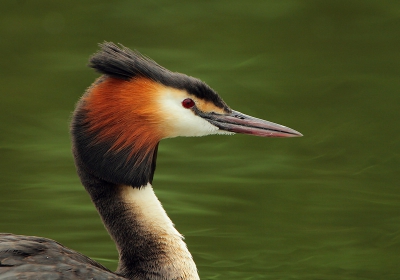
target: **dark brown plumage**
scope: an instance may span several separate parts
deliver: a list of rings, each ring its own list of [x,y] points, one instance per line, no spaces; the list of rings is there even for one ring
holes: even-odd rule
[[[76,251],[67,248],[57,242],[50,239],[40,237],[17,235],[2,233],[0,236],[0,280],[35,279],[91,279],[118,280],[127,279],[117,275],[98,263]]]

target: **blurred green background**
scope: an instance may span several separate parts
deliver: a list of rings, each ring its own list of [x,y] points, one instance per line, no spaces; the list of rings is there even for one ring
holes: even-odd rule
[[[400,2],[395,0],[358,0],[170,1],[39,1],[1,0],[0,22],[0,231],[52,238],[99,261],[111,269],[117,266],[116,250],[76,175],[70,148],[68,123],[76,101],[98,75],[86,66],[89,57],[104,40],[121,43],[150,57],[169,69],[200,78],[216,90],[233,109],[288,126],[304,133],[304,138],[270,139],[240,135],[169,139],[160,144],[157,170],[153,184],[156,192],[179,231],[183,233],[203,279],[400,279],[400,203],[399,174]]]

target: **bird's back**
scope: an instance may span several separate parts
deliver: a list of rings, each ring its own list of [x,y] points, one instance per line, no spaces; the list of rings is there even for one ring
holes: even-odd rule
[[[115,274],[97,262],[73,250],[67,248],[57,242],[50,239],[38,237],[16,235],[12,234],[2,233],[0,236],[0,280],[10,279],[25,279],[27,280],[34,279],[94,279],[98,280],[103,279],[117,280],[127,279]]]

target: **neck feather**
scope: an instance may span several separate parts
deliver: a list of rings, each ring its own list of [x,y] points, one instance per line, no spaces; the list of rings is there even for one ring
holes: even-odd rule
[[[141,188],[134,188],[130,186],[118,186],[105,182],[81,171],[79,173],[83,183],[98,211],[110,235],[115,242],[119,253],[119,265],[117,273],[129,279],[173,279],[190,280],[199,279],[194,261],[184,242],[181,234],[177,231],[154,193],[150,183]]]

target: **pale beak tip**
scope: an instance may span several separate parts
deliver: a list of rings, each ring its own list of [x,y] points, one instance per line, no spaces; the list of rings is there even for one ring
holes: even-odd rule
[[[295,135],[292,136],[294,137],[303,137],[303,134],[297,131],[296,131]]]
[[[288,128],[289,131],[287,131],[291,134],[286,134],[286,137],[302,137],[303,135],[303,134],[295,130]]]

